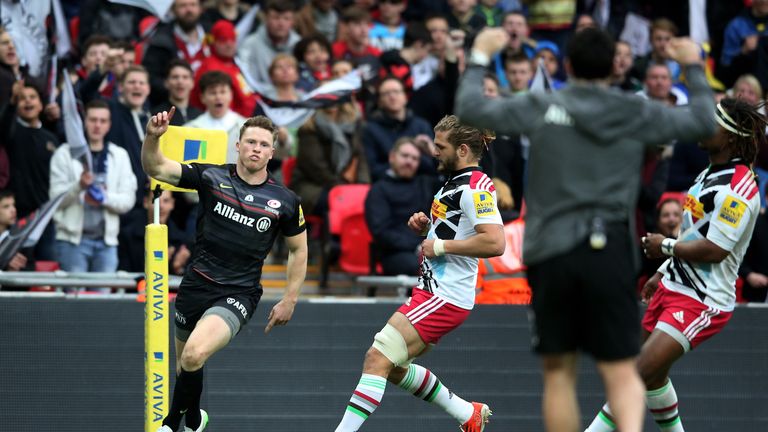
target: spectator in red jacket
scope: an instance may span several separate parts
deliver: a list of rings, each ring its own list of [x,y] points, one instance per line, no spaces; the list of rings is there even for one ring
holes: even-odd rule
[[[253,115],[257,100],[257,96],[246,83],[238,66],[234,61],[234,57],[237,51],[236,34],[234,25],[229,20],[219,20],[213,26],[210,33],[213,39],[211,56],[203,60],[195,76],[195,87],[192,94],[191,103],[194,107],[201,109],[205,108],[202,102],[198,84],[201,76],[207,72],[216,70],[228,74],[232,81],[233,98],[230,106],[232,110],[245,117]]]

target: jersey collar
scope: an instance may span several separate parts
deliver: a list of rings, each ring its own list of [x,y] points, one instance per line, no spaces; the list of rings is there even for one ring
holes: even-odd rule
[[[448,179],[452,179],[458,176],[469,172],[475,171],[479,171],[482,169],[478,166],[470,166],[462,169],[451,172]]]

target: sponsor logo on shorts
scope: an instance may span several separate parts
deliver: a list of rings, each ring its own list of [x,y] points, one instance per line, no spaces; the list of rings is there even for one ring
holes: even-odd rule
[[[496,207],[492,196],[489,192],[485,191],[475,192],[473,195],[473,199],[477,217],[483,217],[492,216],[496,214]]]
[[[256,228],[258,232],[262,232],[262,233],[266,231],[270,228],[271,224],[271,219],[268,217],[261,217],[256,223]]]
[[[746,205],[738,199],[728,196],[719,211],[718,219],[735,228],[737,227],[746,209]]]
[[[187,319],[182,314],[177,311],[175,314],[175,320],[181,324],[185,324],[187,323]]]
[[[232,306],[240,312],[244,318],[248,319],[247,318],[248,313],[246,308],[240,302],[233,298],[229,297],[228,299],[227,297],[227,303]]]
[[[684,311],[679,311],[675,312],[671,315],[673,315],[674,319],[683,324],[685,323],[684,316]]]

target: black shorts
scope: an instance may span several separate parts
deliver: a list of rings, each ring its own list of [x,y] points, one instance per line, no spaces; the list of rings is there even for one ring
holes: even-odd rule
[[[607,361],[624,359],[637,355],[640,347],[640,324],[638,298],[636,292],[636,273],[633,261],[633,246],[626,224],[608,225],[606,248],[594,251],[586,240],[568,252],[528,267],[528,280],[532,289],[533,329],[532,343],[535,352],[542,354],[561,354],[582,350],[592,355],[597,359]]]
[[[176,337],[185,342],[197,323],[204,315],[213,313],[222,317],[232,330],[233,338],[251,318],[256,309],[262,293],[261,288],[247,289],[231,289],[213,284],[196,274],[194,270],[189,270],[189,274],[184,277],[175,302],[175,324],[177,329]]]

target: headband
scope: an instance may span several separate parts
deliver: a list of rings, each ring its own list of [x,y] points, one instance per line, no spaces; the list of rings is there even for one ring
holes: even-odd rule
[[[735,134],[740,136],[747,137],[752,135],[752,133],[740,127],[733,119],[725,110],[720,103],[718,103],[715,111],[717,123],[721,125],[725,129]]]

